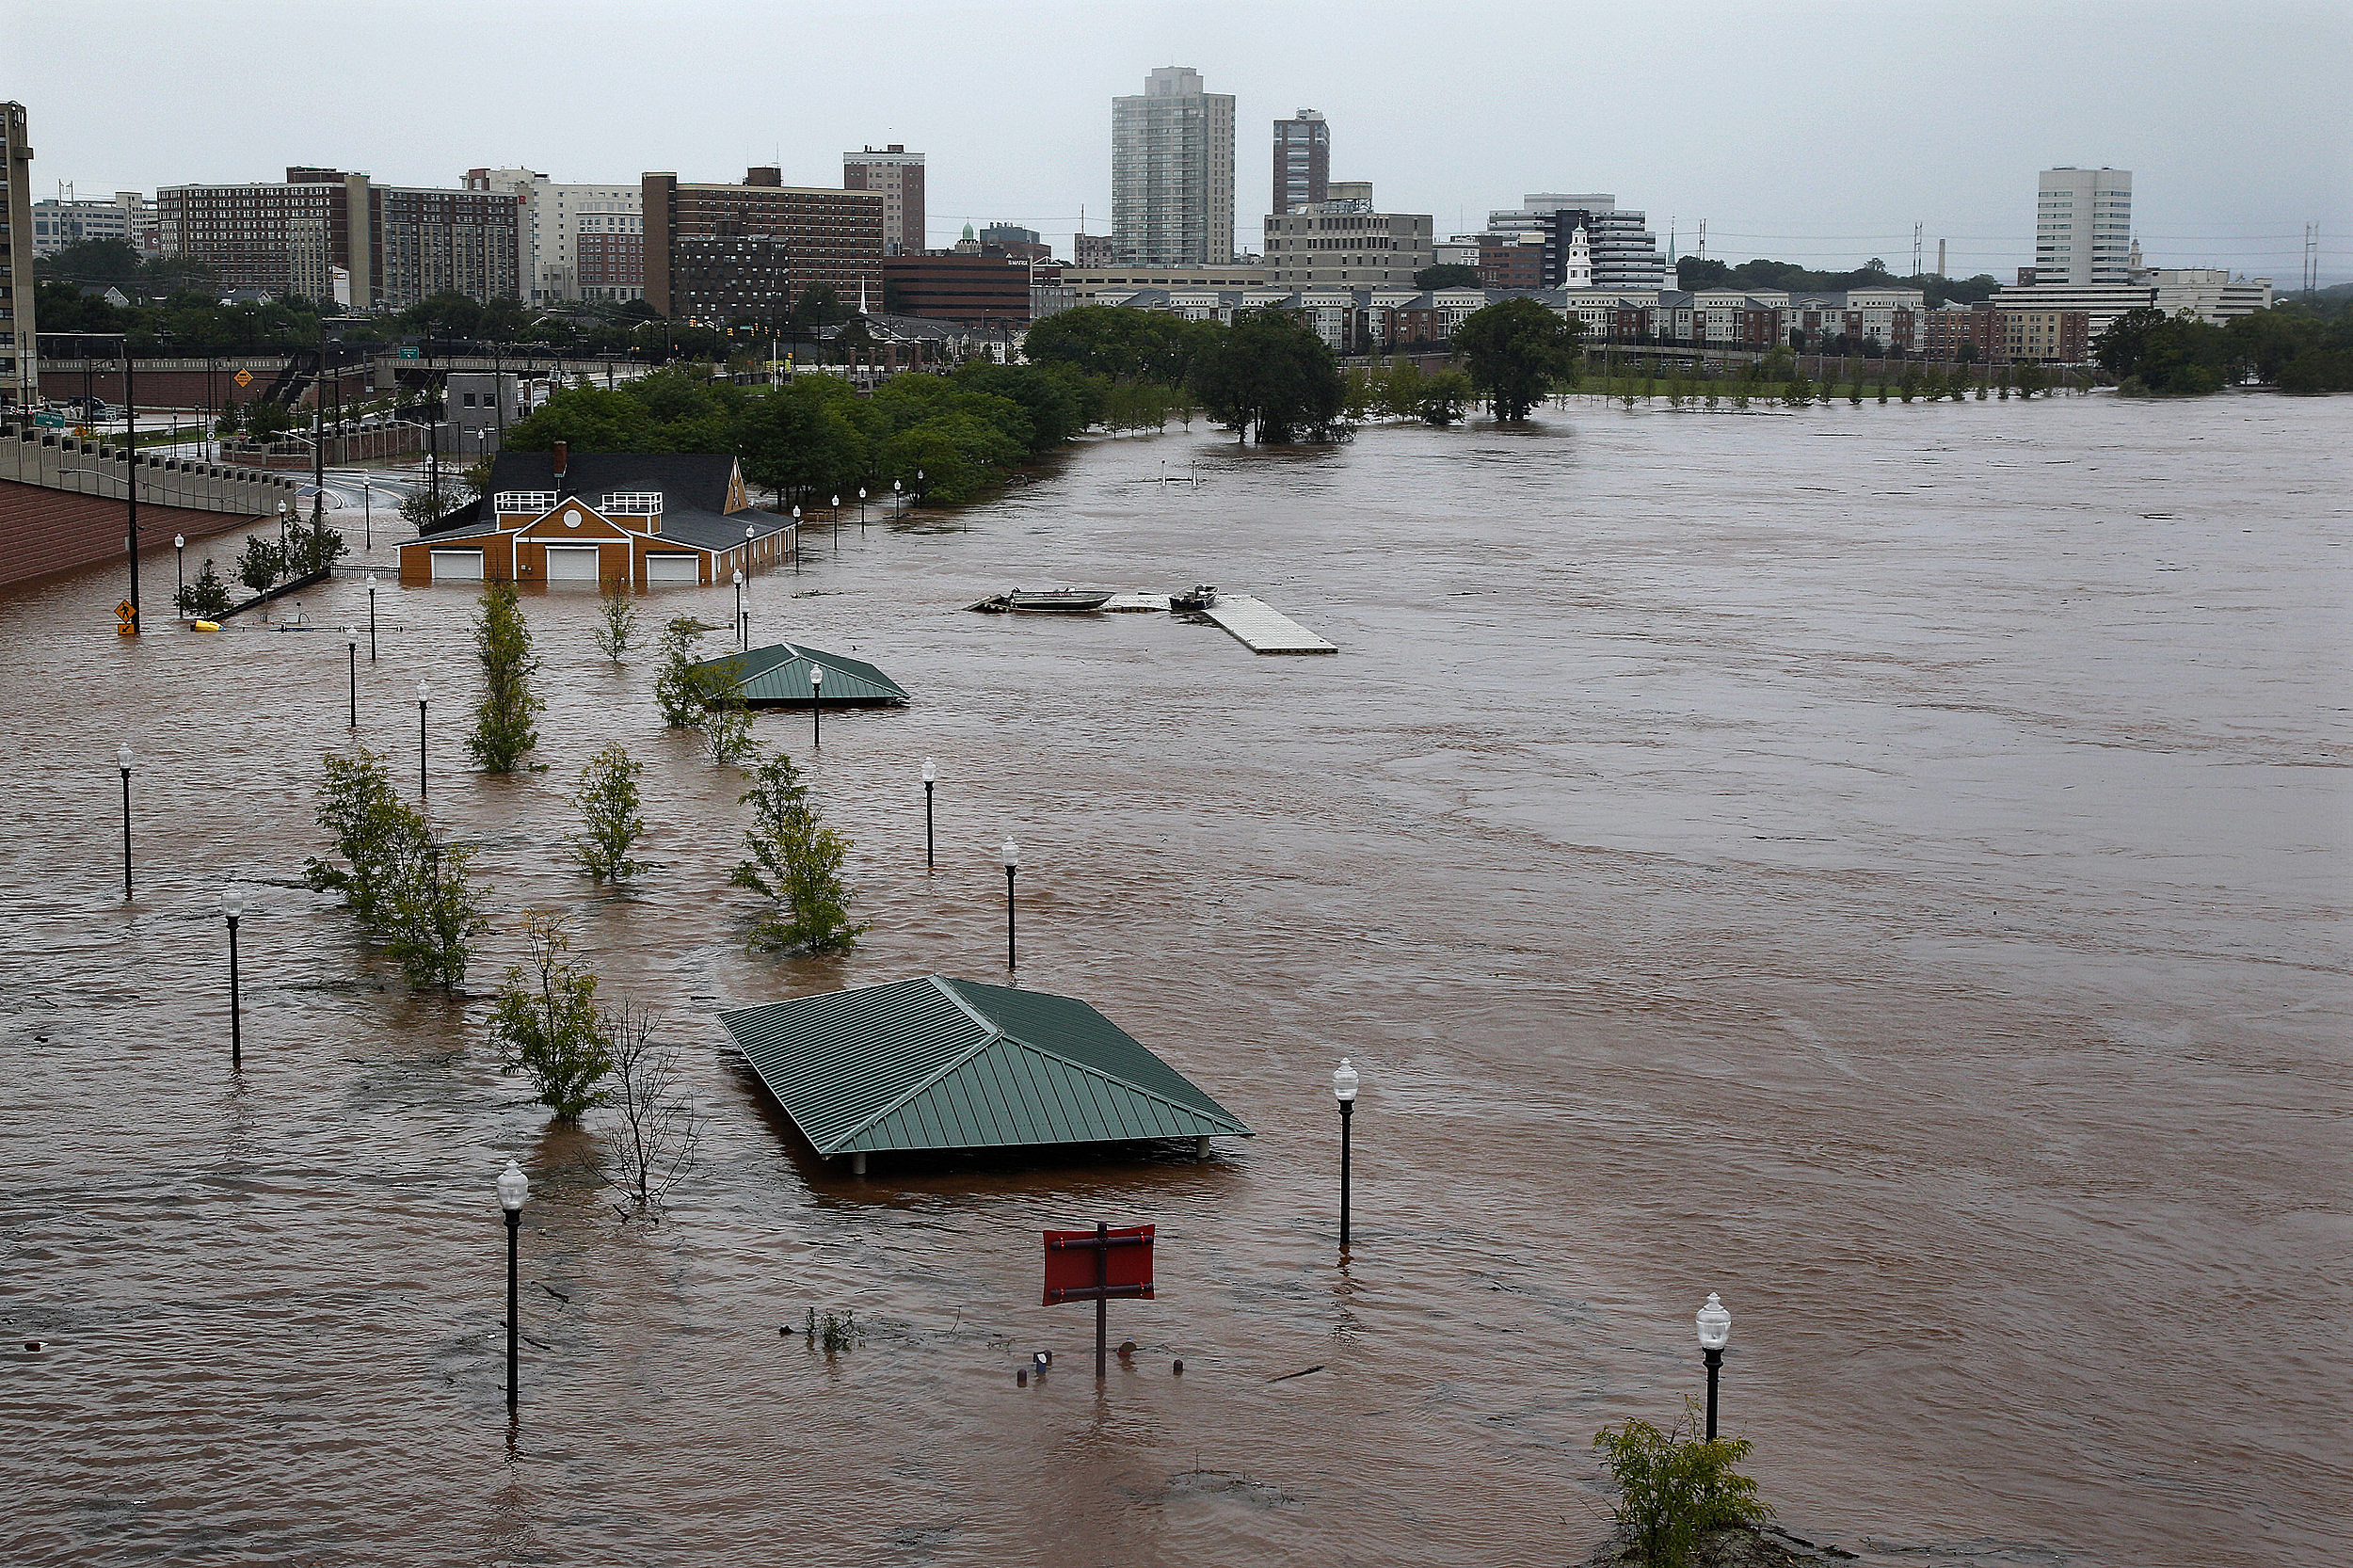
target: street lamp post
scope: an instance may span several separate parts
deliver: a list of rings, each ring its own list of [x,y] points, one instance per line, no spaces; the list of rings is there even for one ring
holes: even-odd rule
[[[922,766],[922,780],[924,788],[927,874],[936,870],[934,822],[934,791],[936,779],[936,765],[933,759],[926,758]]]
[[[865,509],[868,493],[866,487],[860,486],[857,492],[859,518],[859,523],[862,531],[866,524]]]
[[[370,614],[369,629],[372,664],[377,662],[376,610],[376,598],[378,584],[375,573],[371,572],[367,577],[366,585]]]
[[[357,726],[356,685],[356,663],[357,627],[345,627],[347,647],[349,680],[349,728],[356,733]]]
[[[519,1403],[519,1239],[520,1214],[529,1192],[529,1180],[513,1159],[496,1180],[497,1196],[504,1213],[507,1243],[506,1400],[511,1413]]]
[[[818,748],[822,743],[822,730],[820,699],[824,670],[822,666],[812,664],[810,669],[812,729],[812,750]]]
[[[899,479],[894,478],[892,482],[893,499],[893,516],[894,521],[899,518],[901,509],[902,483]]]
[[[753,545],[756,530],[754,525],[746,524],[744,534],[746,542],[744,552],[744,564],[745,571],[749,572],[752,568]]]
[[[1361,1077],[1345,1056],[1333,1075],[1333,1088],[1341,1119],[1341,1151],[1339,1224],[1339,1248],[1344,1255],[1349,1250],[1351,1224],[1351,1166],[1353,1113]]]
[[[1006,876],[1007,893],[1006,897],[1008,971],[1015,971],[1016,966],[1015,883],[1018,861],[1016,843],[1008,837],[1002,847],[1001,856]]]
[[[917,483],[914,499],[916,504],[920,505],[922,502],[925,473],[920,467],[916,475]]]
[[[184,534],[176,534],[174,539],[177,591],[175,598],[175,611],[184,613],[185,605],[184,550],[186,541]]]
[[[740,648],[747,648],[744,622],[744,572],[738,569],[732,572],[732,581],[735,591],[735,618]]]
[[[1718,1293],[1710,1292],[1705,1304],[1696,1315],[1696,1329],[1707,1371],[1707,1393],[1705,1435],[1709,1442],[1715,1441],[1718,1433],[1718,1395],[1719,1374],[1724,1351],[1730,1337],[1731,1315],[1721,1304]]]
[[[420,720],[419,738],[420,799],[425,799],[427,792],[426,714],[429,698],[429,682],[422,680],[418,682],[417,691]]]
[[[134,755],[131,747],[125,744],[119,745],[116,757],[120,775],[123,842],[123,873],[125,901],[130,902],[133,896],[131,816],[130,806],[130,782]]]
[[[244,905],[243,896],[232,890],[220,896],[219,907],[227,924],[230,967],[229,971],[232,1009],[232,1071],[241,1068],[241,1006],[237,936],[239,920]]]

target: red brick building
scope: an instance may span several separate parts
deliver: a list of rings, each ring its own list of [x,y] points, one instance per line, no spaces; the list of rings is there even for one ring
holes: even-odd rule
[[[1541,242],[1517,242],[1483,234],[1480,236],[1478,270],[1482,287],[1492,288],[1534,289],[1542,286],[1544,247]]]
[[[674,173],[646,173],[642,179],[645,299],[657,312],[673,319],[724,327],[739,320],[768,322],[782,317],[801,292],[817,283],[830,283],[842,302],[855,308],[863,292],[872,306],[879,304],[884,249],[884,198],[881,192],[784,186],[776,168],[753,168],[742,185],[681,184]]]
[[[933,253],[888,256],[883,260],[883,274],[890,283],[894,311],[904,314],[965,323],[1003,322],[1026,323],[1032,318],[1031,268],[1027,263],[1005,255]]]
[[[1968,306],[1949,306],[1920,312],[1917,322],[1922,358],[1938,361],[1970,361],[1992,364],[2005,358],[2001,315],[1990,303]]]

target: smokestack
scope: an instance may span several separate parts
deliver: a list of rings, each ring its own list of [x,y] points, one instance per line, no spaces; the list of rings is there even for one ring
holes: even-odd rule
[[[558,440],[553,442],[552,447],[552,481],[560,498],[564,492],[568,465],[568,444],[566,440]]]

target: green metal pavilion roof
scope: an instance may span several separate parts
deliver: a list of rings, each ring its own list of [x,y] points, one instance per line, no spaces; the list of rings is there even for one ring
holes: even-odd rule
[[[1208,1095],[1092,1007],[1076,999],[932,976],[728,1011],[720,1016],[744,1057],[820,1155],[979,1148],[1254,1134]]]
[[[820,700],[824,706],[905,703],[909,694],[872,664],[833,652],[785,643],[699,663],[697,668],[716,671],[733,664],[740,667],[739,684],[747,706],[792,705],[807,708],[811,698],[811,668],[820,665],[824,671]]]

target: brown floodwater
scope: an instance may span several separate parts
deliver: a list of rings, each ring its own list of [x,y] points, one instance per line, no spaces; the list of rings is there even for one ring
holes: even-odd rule
[[[461,763],[470,595],[412,588],[384,603],[381,662],[360,664],[360,734],[413,781],[417,680],[434,680],[432,813],[476,860],[496,923],[464,997],[412,994],[334,901],[299,887],[321,751],[346,744],[345,648],[332,631],[112,635],[115,569],[0,596],[8,808],[0,911],[2,1560],[14,1563],[918,1562],[1562,1564],[1606,1533],[1593,1432],[1629,1415],[1665,1421],[1705,1385],[1690,1315],[1716,1289],[1735,1314],[1722,1411],[1786,1527],[1879,1563],[2301,1565],[2353,1558],[2347,1435],[2348,566],[2353,402],[2233,395],[2155,408],[2104,398],[1712,415],[1577,405],[1526,430],[1375,428],[1331,451],[1249,452],[1203,432],[1096,442],[969,514],[810,536],[805,569],[755,583],[755,630],[870,657],[915,694],[907,710],[830,716],[813,759],[804,714],[760,717],[850,838],[868,935],[848,957],[790,961],[744,952],[741,777],[660,727],[646,654],[616,672],[592,650],[593,597],[528,598],[544,665],[541,774],[485,778]],[[1000,840],[1021,843],[1021,983],[1088,998],[1257,1128],[1214,1156],[821,1168],[731,1052],[717,1009],[925,972],[1003,978]],[[567,913],[605,989],[659,1011],[708,1119],[701,1162],[661,1225],[626,1224],[484,1040],[484,1013],[526,907]],[[958,607],[1016,584],[1176,588],[1202,580],[1259,594],[1341,647],[1337,658],[1271,659],[1170,616],[982,617]],[[1138,1355],[1095,1384],[1086,1308],[1039,1306],[1039,1229],[1103,1221],[1160,1225],[1160,1299],[1112,1307]],[[623,893],[566,867],[571,779],[613,738],[644,759],[653,871]],[[511,1152],[528,1165],[520,1421],[503,1404],[503,1233],[490,1183]],[[1336,1258],[1334,1064],[1359,1064],[1353,1259]],[[230,1074],[220,890],[243,888],[244,1073]],[[809,1309],[856,1311],[866,1343],[832,1358],[779,1333]],[[134,744],[137,899],[121,902],[115,746]],[[924,875],[920,762],[938,758],[939,872]],[[314,626],[365,614],[350,576],[304,598]],[[646,601],[728,621],[728,589]],[[1059,1352],[1043,1383],[1015,1385],[1034,1349]],[[146,563],[151,603],[168,592],[169,550]]]

